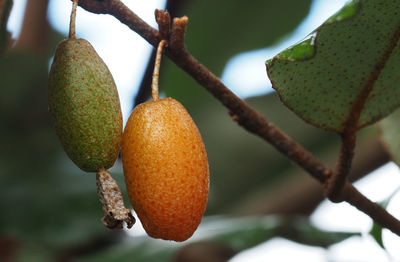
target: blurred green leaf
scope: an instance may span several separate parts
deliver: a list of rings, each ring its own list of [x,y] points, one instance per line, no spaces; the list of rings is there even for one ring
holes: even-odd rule
[[[208,231],[210,235],[204,238],[208,241],[219,243],[230,247],[238,252],[252,247],[275,237],[282,237],[302,244],[323,247],[328,247],[352,236],[359,236],[361,233],[341,232],[330,232],[321,230],[313,226],[310,222],[308,218],[298,217],[292,217],[288,218],[277,216],[268,216],[264,217],[225,218],[223,217],[213,222],[220,225],[220,228],[216,228],[212,231]]]
[[[49,262],[53,261],[53,250],[49,249],[49,248],[42,245],[38,245],[37,243],[26,243],[22,244],[18,249],[18,251],[15,260],[17,262],[23,262],[27,261],[32,262]]]
[[[197,232],[190,240],[183,243],[170,242],[161,240],[151,239],[147,237],[132,237],[126,241],[123,245],[115,246],[89,257],[77,260],[80,262],[89,262],[116,261],[120,262],[129,261],[144,261],[153,262],[170,261],[177,256],[180,252],[184,252],[189,246],[192,252],[197,245],[204,254],[197,254],[197,256],[204,256],[204,261],[208,261],[207,259],[215,246],[226,251],[231,249],[233,254],[255,246],[268,240],[274,237],[283,237],[303,244],[326,247],[344,240],[351,236],[360,235],[359,233],[337,232],[328,232],[318,229],[311,225],[308,219],[300,218],[285,219],[285,218],[273,216],[263,217],[238,217],[234,218],[217,216],[205,219],[198,229]]]
[[[375,240],[381,248],[385,249],[383,242],[382,235],[383,230],[382,226],[373,221],[372,227],[369,233]],[[394,196],[400,191],[400,187],[399,187],[388,197],[384,200],[378,203],[380,205],[384,208],[386,209],[389,203]]]
[[[190,17],[185,42],[189,51],[212,72],[218,76],[222,74],[224,68],[229,59],[240,52],[266,47],[276,42],[296,28],[309,11],[311,0],[257,0],[249,2],[225,0],[216,1],[210,0],[190,1],[175,15],[180,16],[186,15]],[[201,105],[207,99],[211,99],[207,92],[190,77],[167,59],[161,70],[160,85],[162,91],[181,102],[187,108],[192,108],[196,105]]]
[[[379,124],[380,125],[381,133],[382,140],[393,161],[400,167],[400,137],[399,133],[400,127],[400,110],[397,110],[391,114],[387,117],[382,120]]]
[[[372,227],[369,233],[375,240],[381,248],[385,249],[382,238],[382,232],[383,228],[374,221],[373,222]]]
[[[157,262],[170,261],[180,244],[171,243],[161,240],[154,240],[143,237],[141,238],[137,238],[129,239],[123,243],[101,251],[91,256],[84,257],[76,260],[76,262],[122,262]]]
[[[10,39],[10,34],[7,30],[7,24],[9,17],[13,4],[13,0],[3,0],[0,4],[0,54],[1,56],[7,46]]]
[[[352,0],[345,7],[316,30],[302,42],[277,55],[274,59],[267,61],[267,71],[274,87],[278,92],[283,102],[292,110],[306,121],[318,127],[339,132],[343,131],[345,123],[354,112],[353,105],[364,95],[368,96],[361,113],[360,119],[354,125],[360,128],[375,122],[386,116],[399,106],[399,83],[400,51],[398,27],[400,18],[397,14],[400,7],[400,1],[370,0]]]
[[[96,190],[95,174],[83,172],[71,164],[69,159],[63,157],[61,161],[68,160],[61,169],[61,165],[47,166],[47,170],[33,170],[33,173],[18,174],[11,178],[1,179],[0,189],[2,196],[0,203],[1,210],[7,210],[0,218],[0,235],[10,235],[22,240],[47,246],[53,250],[84,243],[98,236],[110,233],[109,229],[105,228],[101,221],[103,214]],[[111,173],[118,181],[125,194],[122,174]]]

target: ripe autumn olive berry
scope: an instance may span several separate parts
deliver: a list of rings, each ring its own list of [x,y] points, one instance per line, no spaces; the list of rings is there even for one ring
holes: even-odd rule
[[[209,188],[209,170],[206,152],[201,136],[194,122],[183,106],[176,100],[169,98],[158,100],[158,78],[163,46],[168,42],[161,40],[158,46],[153,75],[152,88],[152,101],[138,105],[131,114],[124,130],[122,146],[122,160],[126,184],[131,203],[148,235],[155,238],[178,241],[183,241],[191,237],[201,221],[207,204]]]
[[[184,107],[178,101],[169,98],[147,102],[136,107],[131,114],[124,131],[122,147],[122,158],[126,184],[131,203],[146,231],[151,237],[179,241],[184,241],[192,235],[198,226],[204,213],[208,197],[209,187],[209,174],[208,161],[204,145],[197,127]]]

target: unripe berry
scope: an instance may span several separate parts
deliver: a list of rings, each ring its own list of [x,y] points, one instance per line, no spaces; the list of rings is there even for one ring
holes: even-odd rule
[[[114,165],[120,149],[122,137],[122,116],[118,92],[111,74],[108,68],[89,42],[83,39],[76,39],[75,32],[75,17],[77,1],[75,0],[73,9],[71,13],[70,36],[58,45],[50,71],[48,84],[49,92],[48,100],[49,108],[57,134],[66,153],[77,166],[86,172],[96,172],[103,168],[107,169]]]
[[[58,45],[50,71],[48,85],[49,90],[48,105],[57,134],[64,149],[72,161],[81,169],[88,172],[96,172],[96,179],[99,198],[104,212],[103,224],[109,228],[122,228],[125,220],[129,229],[136,222],[130,211],[124,207],[122,195],[117,184],[106,169],[110,168],[116,160],[122,143],[122,115],[118,93],[112,76],[108,68],[89,42],[83,39],[76,39],[75,28],[75,19],[78,0],[73,0],[70,23],[69,37]]]

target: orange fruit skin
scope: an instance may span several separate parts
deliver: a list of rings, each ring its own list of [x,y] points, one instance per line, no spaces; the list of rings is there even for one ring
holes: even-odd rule
[[[209,190],[209,170],[206,152],[201,136],[194,122],[183,106],[177,101],[170,98],[147,102],[137,106],[133,111],[126,125],[123,136],[122,149],[122,159],[126,185],[131,203],[148,235],[155,238],[178,241],[183,241],[192,236],[199,224],[206,208]]]

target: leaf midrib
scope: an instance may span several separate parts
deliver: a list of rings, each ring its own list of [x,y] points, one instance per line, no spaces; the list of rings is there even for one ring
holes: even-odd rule
[[[368,97],[372,90],[381,73],[389,59],[393,51],[396,47],[400,38],[400,23],[397,28],[389,42],[389,44],[378,63],[374,67],[370,74],[368,80],[357,97],[350,110],[349,115],[343,124],[342,133],[353,133],[357,131],[360,127],[358,124],[361,114]]]

